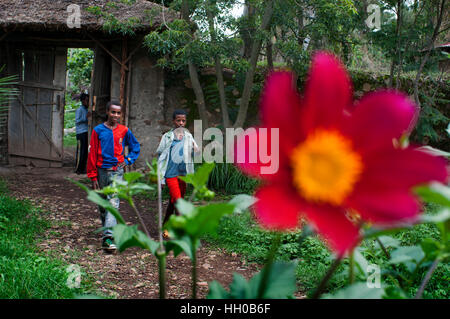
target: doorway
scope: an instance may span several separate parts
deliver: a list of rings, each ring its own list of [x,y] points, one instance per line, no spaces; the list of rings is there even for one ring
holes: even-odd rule
[[[65,157],[65,165],[76,166],[77,153],[77,145],[79,142],[76,138],[76,133],[75,120],[76,110],[81,106],[80,97],[81,93],[85,93],[89,94],[91,91],[91,84],[94,62],[94,51],[90,48],[68,48],[67,53],[66,85],[64,120],[64,137],[63,141]]]

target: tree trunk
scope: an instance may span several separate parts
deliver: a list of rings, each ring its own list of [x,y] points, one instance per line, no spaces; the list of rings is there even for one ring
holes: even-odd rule
[[[274,69],[273,60],[273,48],[272,41],[270,38],[267,42],[266,49],[267,59],[267,63],[269,72],[273,70]]]
[[[420,79],[421,74],[434,46],[434,43],[439,33],[439,30],[442,22],[443,14],[445,10],[445,4],[446,0],[442,0],[440,7],[440,12],[438,12],[438,19],[432,36],[429,43],[427,52],[417,72],[416,77],[414,83],[414,97],[416,105],[420,107],[421,106],[418,94],[419,89],[418,88],[418,83]]]
[[[206,108],[205,100],[202,88],[199,79],[197,69],[191,58],[188,61],[188,67],[191,83],[193,88],[197,103],[199,114],[202,121],[203,128],[207,128],[209,125],[208,116]],[[190,25],[191,23],[189,15],[189,7],[188,0],[182,0],[181,11],[182,19],[186,21]]]
[[[240,105],[238,115],[233,127],[237,128],[239,127],[243,127],[245,122],[253,86],[254,75],[256,69],[257,61],[261,48],[262,40],[255,37],[253,42],[251,55],[250,60],[250,66],[248,71],[246,75],[244,87]],[[266,6],[263,18],[262,19],[261,30],[268,30],[270,26],[270,22],[272,17],[273,11],[273,0],[271,0],[266,2]]]
[[[215,69],[217,81],[217,85],[219,93],[221,109],[223,126],[226,128],[231,126],[231,122],[229,116],[227,105],[225,90],[224,80],[223,79],[222,66],[219,55],[214,56],[215,65]],[[217,45],[217,39],[215,31],[214,20],[214,15],[208,7],[207,10],[207,16],[212,45]]]
[[[391,65],[390,70],[390,74],[388,86],[391,88],[393,87],[393,82],[396,64],[397,66],[400,62],[401,61],[397,61],[397,54],[399,53],[400,49],[400,37],[401,17],[401,10],[402,0],[398,0],[397,3],[397,12],[396,31],[396,35],[397,41],[395,50],[392,57]]]
[[[400,78],[402,67],[402,56],[400,47],[401,45],[401,30],[403,22],[402,1],[398,1],[398,24],[397,45],[397,51],[398,55],[397,64],[397,70],[396,87],[397,91],[400,87]]]
[[[241,32],[241,34],[244,44],[242,58],[248,60],[251,56],[252,40],[252,36],[256,31],[253,25],[254,21],[255,8],[251,3],[251,1],[247,0],[245,1],[244,10],[245,26]]]
[[[304,15],[303,8],[299,8],[297,12],[299,36],[297,40],[298,45],[303,49],[305,39],[304,32]]]

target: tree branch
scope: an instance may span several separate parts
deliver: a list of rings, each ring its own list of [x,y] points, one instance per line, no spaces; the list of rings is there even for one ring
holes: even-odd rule
[[[253,86],[254,75],[256,70],[257,61],[259,54],[261,50],[262,40],[256,36],[252,46],[252,50],[250,60],[250,66],[248,71],[246,75],[244,87],[238,114],[236,121],[233,126],[235,128],[239,127],[243,127],[246,119]],[[273,14],[273,0],[271,0],[266,2],[266,6],[261,26],[261,30],[268,30],[270,26],[271,19]]]

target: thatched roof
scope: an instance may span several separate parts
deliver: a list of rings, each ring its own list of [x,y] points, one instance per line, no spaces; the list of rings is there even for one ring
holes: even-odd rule
[[[70,30],[68,23],[68,18],[74,12],[69,5],[78,5],[80,8],[80,30],[101,30],[105,22],[104,18],[86,10],[86,9],[94,7],[102,8],[102,11],[113,14],[119,21],[124,22],[131,18],[138,19],[140,25],[136,26],[136,30],[149,30],[175,18],[175,13],[155,3],[144,0],[128,0],[131,4],[125,4],[123,0],[0,0],[0,28],[22,30],[57,30],[61,31]],[[154,25],[149,25],[151,20]],[[72,19],[71,22],[76,21]]]

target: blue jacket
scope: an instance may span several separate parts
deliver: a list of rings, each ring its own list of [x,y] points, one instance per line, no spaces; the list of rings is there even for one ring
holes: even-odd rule
[[[76,128],[76,134],[80,134],[83,133],[88,132],[88,118],[87,120],[88,109],[82,105],[76,110],[75,122]]]

